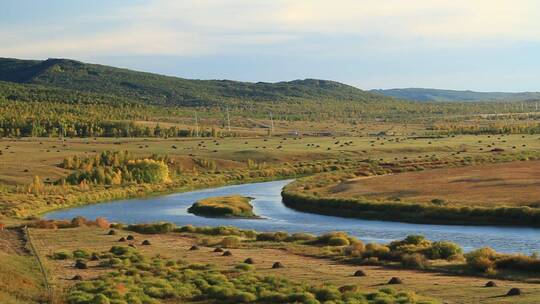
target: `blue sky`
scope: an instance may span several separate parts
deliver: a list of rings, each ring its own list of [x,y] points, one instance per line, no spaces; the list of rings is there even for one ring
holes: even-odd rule
[[[212,79],[230,79],[246,81],[278,81],[305,78],[333,79],[362,88],[427,87],[489,91],[540,91],[540,0],[453,0],[382,0],[374,1],[352,0],[119,0],[70,1],[66,0],[31,1],[25,0],[2,0],[0,15],[0,56],[38,59],[61,57],[189,78]]]

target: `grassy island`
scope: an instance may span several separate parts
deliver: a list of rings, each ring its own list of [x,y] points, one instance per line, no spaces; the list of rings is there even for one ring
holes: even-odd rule
[[[188,210],[191,213],[202,216],[223,217],[259,218],[253,212],[253,206],[250,204],[251,198],[238,195],[228,196],[212,197],[200,200],[194,203]]]

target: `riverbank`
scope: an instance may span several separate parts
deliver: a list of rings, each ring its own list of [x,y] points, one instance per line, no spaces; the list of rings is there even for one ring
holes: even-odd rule
[[[515,207],[508,207],[504,206],[496,207],[468,206],[447,206],[434,204],[410,203],[395,201],[370,201],[362,199],[333,197],[329,194],[320,194],[316,188],[333,186],[335,188],[339,181],[350,178],[351,174],[338,174],[334,176],[325,176],[309,177],[301,179],[284,187],[282,192],[283,202],[287,207],[300,211],[328,215],[364,219],[430,224],[459,225],[490,225],[513,226],[540,227],[540,208],[533,208],[525,206]]]
[[[90,185],[82,186],[53,185],[45,186],[41,193],[33,194],[26,191],[8,191],[0,192],[0,199],[3,203],[0,212],[1,216],[21,219],[31,217],[37,217],[51,211],[116,200],[149,197],[229,185],[262,182],[295,178],[306,176],[314,173],[341,170],[358,165],[358,161],[343,162],[335,160],[306,162],[295,165],[284,165],[253,169],[240,169],[217,172],[193,173],[187,172],[167,183],[158,183],[132,184],[116,186]]]

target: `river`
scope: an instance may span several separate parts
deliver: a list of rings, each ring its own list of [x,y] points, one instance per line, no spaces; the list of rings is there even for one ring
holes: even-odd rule
[[[444,225],[432,225],[344,218],[299,212],[282,205],[280,191],[290,180],[228,186],[141,199],[130,199],[84,206],[50,212],[43,217],[50,219],[70,219],[76,216],[83,216],[90,219],[103,216],[112,222],[135,223],[145,223],[163,221],[173,222],[179,225],[212,226],[226,225],[261,231],[307,232],[317,234],[332,231],[344,231],[366,242],[387,242],[405,237],[411,234],[421,234],[432,240],[445,240],[458,243],[467,251],[485,246],[489,246],[500,252],[510,253],[517,252],[529,254],[540,250],[540,229],[534,228],[482,226]],[[238,194],[253,197],[254,212],[265,219],[229,219],[200,217],[191,214],[186,211],[195,201],[208,197],[229,195]]]

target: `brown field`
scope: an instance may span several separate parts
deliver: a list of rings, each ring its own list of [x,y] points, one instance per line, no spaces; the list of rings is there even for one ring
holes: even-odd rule
[[[499,154],[540,150],[540,141],[537,136],[530,135],[478,136],[459,136],[433,139],[425,138],[414,139],[399,135],[382,137],[364,135],[360,136],[323,137],[307,136],[298,139],[275,136],[271,138],[264,136],[245,138],[165,138],[69,138],[64,141],[54,138],[44,138],[0,139],[0,186],[26,185],[31,182],[33,176],[38,175],[45,181],[54,181],[68,174],[68,171],[58,167],[64,158],[74,155],[88,156],[108,150],[127,150],[137,155],[166,154],[180,161],[187,170],[193,166],[192,158],[206,158],[215,160],[219,168],[243,167],[247,159],[269,163],[297,162],[311,160],[349,158],[364,159],[369,158],[387,161],[423,159],[427,157],[449,158],[458,153],[460,157],[471,157],[494,154],[490,150],[495,147],[505,150]],[[387,131],[393,128],[386,126]],[[359,131],[364,127],[358,126]]]
[[[144,235],[129,233],[133,235],[137,244],[146,239],[151,240],[152,246],[138,246],[140,252],[148,256],[159,255],[166,258],[183,259],[191,263],[212,263],[223,269],[229,269],[249,257],[255,260],[256,273],[264,275],[274,275],[315,284],[326,282],[339,286],[347,284],[357,284],[368,292],[389,286],[385,284],[392,276],[399,276],[405,283],[391,287],[400,290],[413,290],[422,297],[437,298],[443,303],[496,303],[531,304],[540,302],[540,285],[530,283],[496,280],[499,287],[491,288],[482,287],[488,279],[477,277],[457,276],[410,270],[386,268],[378,266],[356,266],[340,264],[328,259],[319,259],[302,256],[285,249],[265,248],[253,248],[231,249],[233,256],[225,257],[212,252],[212,248],[201,246],[199,251],[189,251],[188,248],[195,243],[195,239],[174,234],[156,235]],[[71,251],[75,249],[84,249],[90,251],[105,251],[114,245],[118,245],[117,239],[128,234],[127,232],[121,232],[115,236],[106,235],[107,230],[95,228],[74,228],[57,230],[32,229],[31,233],[40,255],[44,257],[60,250]],[[78,270],[73,267],[73,261],[57,261],[44,258],[56,291],[63,291],[75,282],[69,279],[78,273],[88,280],[105,271],[93,264],[86,270]],[[503,296],[511,287],[520,287],[525,294],[511,298]],[[353,277],[352,275],[359,267],[367,273],[367,277]],[[272,262],[282,262],[286,267],[282,269],[271,269]]]
[[[334,195],[340,197],[361,197],[369,199],[394,200],[398,197],[401,201],[420,202],[430,202],[434,199],[442,199],[449,203],[459,205],[483,205],[487,206],[506,205],[526,205],[536,207],[540,207],[540,161],[533,161],[523,162],[518,161],[509,163],[481,165],[467,167],[438,169],[415,172],[409,172],[383,176],[377,176],[369,178],[359,178],[347,181],[326,190]]]

